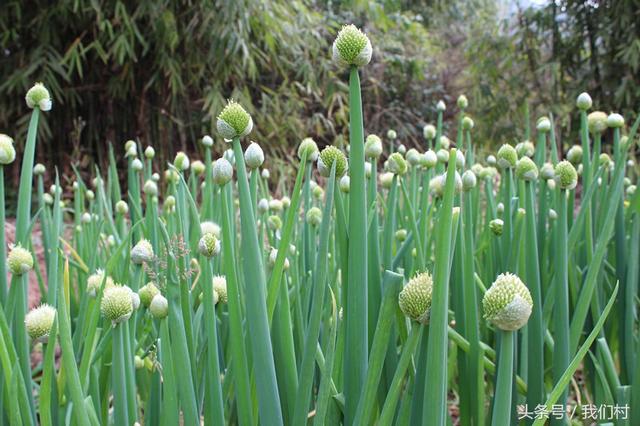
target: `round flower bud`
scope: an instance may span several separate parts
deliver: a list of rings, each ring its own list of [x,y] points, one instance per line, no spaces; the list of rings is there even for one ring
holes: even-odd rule
[[[213,233],[205,233],[200,239],[198,245],[198,250],[200,254],[207,258],[211,258],[216,255],[220,253],[220,242]]]
[[[164,202],[164,208],[168,210],[173,210],[171,209],[175,208],[176,201],[174,196],[170,195],[168,196],[167,196]]]
[[[174,165],[178,170],[183,171],[188,169],[190,164],[189,159],[185,153],[181,151],[176,154],[176,156],[174,160]]]
[[[191,172],[198,176],[202,175],[205,171],[205,166],[203,162],[199,160],[197,160],[192,162],[191,167]]]
[[[624,126],[624,120],[623,116],[617,113],[611,113],[607,118],[607,123],[608,127],[613,128],[620,128]]]
[[[317,160],[319,154],[319,150],[315,141],[312,138],[308,137],[302,140],[298,147],[297,155],[301,159],[304,153],[307,152],[307,162],[313,162]]]
[[[261,147],[256,142],[251,142],[245,151],[244,155],[245,161],[246,166],[251,170],[257,169],[259,167],[264,163],[264,153]]]
[[[7,265],[10,272],[14,275],[18,276],[28,272],[33,268],[34,262],[32,255],[30,252],[19,245],[11,246],[9,253],[7,257]]]
[[[407,230],[405,229],[400,229],[395,232],[395,236],[396,240],[400,242],[404,242],[406,240],[407,236]]]
[[[444,101],[443,100],[439,100],[437,103],[436,107],[437,111],[442,112],[444,112],[446,109],[446,105]]]
[[[258,204],[257,209],[260,214],[263,214],[269,211],[269,201],[263,198],[259,200]]]
[[[472,165],[470,169],[476,176],[476,177],[480,177],[483,167],[481,164],[477,163],[476,163]]]
[[[386,173],[382,173],[380,176],[380,183],[382,187],[386,189],[390,189],[393,181],[394,174],[390,172]]]
[[[514,331],[520,329],[527,323],[533,307],[533,302],[529,291],[517,275],[507,273],[499,275],[491,286],[484,295],[483,304],[484,318],[490,322],[499,329],[507,331]]]
[[[390,128],[387,132],[387,138],[390,140],[394,140],[397,138],[397,134],[395,130],[391,129]]]
[[[498,236],[502,235],[504,223],[502,219],[497,218],[490,221],[489,226],[490,230],[496,235]]]
[[[488,165],[493,167],[497,166],[497,160],[495,156],[493,155],[489,155],[487,158],[487,163]]]
[[[367,136],[365,144],[365,158],[378,158],[381,156],[383,149],[381,140],[376,134],[371,134]]]
[[[217,130],[224,139],[230,140],[248,135],[251,131],[253,127],[253,122],[251,117],[240,104],[232,100],[231,99],[225,107],[217,117]]]
[[[468,170],[463,173],[462,178],[462,187],[464,191],[468,191],[475,187],[477,184],[477,178],[474,172],[470,170]]]
[[[427,150],[423,155],[424,161],[424,166],[428,168],[432,168],[433,167],[437,164],[438,160],[438,158],[435,152],[431,150]]]
[[[37,107],[43,111],[49,111],[52,106],[52,102],[49,91],[46,88],[42,83],[37,83],[29,89],[25,97],[26,102],[28,107],[33,109]]]
[[[591,108],[592,104],[592,99],[588,93],[584,92],[577,97],[576,104],[577,107],[582,110],[587,110]]]
[[[208,147],[212,147],[213,145],[213,140],[211,136],[210,135],[206,135],[202,137],[201,142],[203,146]]]
[[[228,299],[227,286],[226,277],[218,275],[213,277],[212,282],[214,293],[218,295],[218,300],[223,303],[227,303]]]
[[[129,319],[134,309],[131,289],[125,286],[115,285],[105,290],[101,303],[101,313],[114,326]]]
[[[469,116],[465,116],[462,121],[462,126],[464,130],[471,130],[474,126],[474,121]]]
[[[516,176],[520,179],[526,181],[533,181],[537,179],[538,175],[538,169],[536,165],[530,158],[526,156],[517,161],[516,168]]]
[[[522,142],[518,143],[515,148],[518,156],[519,158],[524,156],[531,157],[534,155],[535,151],[535,147],[534,147],[533,143],[527,140]]]
[[[388,160],[388,170],[394,174],[403,175],[407,172],[407,164],[405,160],[400,153],[392,153]]]
[[[321,199],[323,197],[324,193],[323,187],[317,186],[315,187],[314,187],[312,191],[312,195],[317,199]]]
[[[554,167],[551,163],[547,162],[548,163],[544,163],[540,170],[540,175],[544,180],[553,179],[555,176],[555,172]]]
[[[558,216],[556,211],[552,209],[549,209],[548,214],[549,219],[552,220],[556,220]]]
[[[81,219],[80,219],[83,224],[87,224],[91,222],[92,217],[90,216],[92,215],[87,212],[85,212],[81,215]]]
[[[608,116],[603,112],[599,111],[595,111],[588,114],[587,119],[589,131],[593,134],[600,134],[606,130],[608,126],[607,122]]]
[[[504,211],[504,204],[501,202],[499,202],[496,207],[497,212],[498,214],[502,214]]]
[[[465,157],[463,152],[459,150],[458,153],[458,155],[456,157],[456,167],[458,170],[462,170],[464,167],[466,162]]]
[[[164,172],[164,176],[167,181],[167,182],[176,184],[179,180],[179,175],[176,171],[172,169],[169,169]]]
[[[149,306],[149,310],[155,319],[162,319],[168,316],[168,302],[166,298],[160,294],[156,294],[153,298]]]
[[[348,168],[348,164],[345,154],[337,148],[333,146],[326,146],[320,153],[317,162],[318,169],[321,175],[325,177],[329,177],[334,161],[336,162],[336,178],[343,176],[346,172]]]
[[[432,124],[428,124],[423,127],[423,134],[424,138],[428,140],[432,140],[435,138],[436,134],[436,128]]]
[[[269,201],[269,209],[272,211],[277,212],[281,212],[283,209],[283,205],[281,201],[277,199],[273,199]]]
[[[432,298],[433,283],[431,275],[427,272],[423,272],[416,275],[407,283],[399,294],[398,299],[399,306],[404,315],[414,321],[425,324],[429,323]]]
[[[627,196],[631,197],[632,196],[635,194],[637,187],[636,185],[630,185],[626,188],[626,192]]]
[[[322,211],[317,207],[312,207],[307,211],[306,218],[307,223],[308,223],[313,226],[319,226],[322,220]]]
[[[272,248],[269,255],[268,262],[269,265],[272,269],[275,265],[275,264],[278,254],[278,250],[274,248]],[[288,270],[290,266],[289,261],[286,257],[284,263],[284,270]]]
[[[0,134],[0,165],[6,165],[10,164],[15,160],[16,154],[15,149],[13,145],[13,139],[8,136],[4,134]]]
[[[112,278],[108,276],[105,277],[105,272],[101,269],[97,269],[94,274],[90,275],[87,281],[87,292],[90,297],[95,297],[98,293],[102,287],[103,280],[105,282],[104,287],[105,290],[111,287],[115,284]]]
[[[268,180],[270,177],[270,171],[267,169],[263,169],[261,173],[261,177],[266,180]]]
[[[432,178],[429,183],[429,190],[431,194],[435,197],[440,197],[443,195],[444,191],[444,184],[443,180],[441,176],[437,176],[433,178]]]
[[[465,95],[463,94],[459,96],[457,100],[457,105],[459,109],[466,109],[468,106],[468,101]]]
[[[141,239],[131,250],[130,257],[131,255],[131,261],[135,264],[141,265],[145,262],[150,262],[153,258],[154,254],[152,245],[149,241],[145,239]]]
[[[498,174],[498,170],[494,167],[488,166],[490,167],[483,167],[483,168],[480,173],[480,178],[485,179],[494,179]]]
[[[351,24],[343,27],[339,32],[333,44],[332,50],[333,60],[344,66],[351,66],[360,67],[369,63],[372,56],[372,46],[368,37],[358,28]]]
[[[438,162],[443,163],[448,163],[449,157],[449,152],[448,150],[443,148],[437,151],[436,155]]]
[[[149,159],[149,160],[154,158],[155,154],[155,151],[153,147],[152,146],[148,146],[145,150],[144,152],[145,158]]]
[[[233,149],[230,148],[230,149],[225,150],[223,153],[223,158],[225,158],[230,164],[235,165],[235,155]]]
[[[537,120],[536,128],[539,132],[544,133],[548,133],[551,129],[551,122],[548,117],[542,117]]]
[[[48,340],[49,334],[56,315],[56,309],[48,304],[43,304],[38,307],[31,309],[24,319],[25,327],[30,338],[35,342],[41,342],[46,343]]]
[[[44,165],[40,163],[38,163],[34,166],[33,171],[33,173],[36,175],[44,175],[45,171],[46,170]]]
[[[402,144],[400,144],[397,150],[399,154],[405,155],[406,151],[406,147]]]
[[[208,233],[211,233],[219,239],[221,234],[221,229],[219,225],[213,222],[209,221],[205,221],[201,222],[200,227],[201,235],[204,235]]]
[[[497,154],[497,163],[500,168],[504,169],[511,168],[515,168],[518,157],[516,150],[512,146],[508,144],[502,145]]]
[[[556,181],[552,178],[547,180],[547,188],[552,191],[554,191],[556,187]],[[554,172],[555,174],[555,171]]]
[[[583,155],[583,151],[581,146],[579,145],[573,145],[568,151],[566,156],[568,161],[575,165],[581,163]]]
[[[570,190],[576,187],[577,183],[577,173],[574,167],[570,162],[566,161],[561,161],[556,165],[555,170],[555,179],[560,188],[564,190]]]
[[[220,186],[224,186],[226,184],[232,179],[233,173],[233,169],[229,161],[224,158],[220,158],[214,162],[212,169],[212,176],[214,183]]]
[[[414,148],[410,148],[406,155],[406,159],[412,167],[418,166],[420,162],[420,158],[421,154]]]
[[[152,180],[147,180],[144,185],[143,188],[143,192],[147,195],[153,196],[157,196],[158,194],[158,188],[156,183]]]
[[[46,194],[43,194],[43,199],[45,203],[45,204],[49,205],[53,205],[54,201],[53,197],[48,193],[44,193]]]
[[[267,218],[267,225],[270,230],[275,231],[276,231],[282,228],[282,221],[280,217],[276,215],[272,215]]]
[[[153,299],[156,295],[160,294],[160,291],[153,282],[146,283],[146,285],[139,289],[138,293],[141,303],[148,309]]]
[[[349,193],[350,187],[350,177],[347,175],[345,175],[340,179],[339,184],[340,190],[344,193]]]
[[[370,179],[372,171],[372,166],[370,162],[365,162],[365,177]]]
[[[610,166],[612,162],[610,157],[608,154],[604,153],[601,153],[599,157],[599,165],[604,167],[608,167]]]
[[[136,293],[132,291],[131,290],[131,294],[133,310],[137,310],[139,307],[141,302],[140,301],[140,296]]]

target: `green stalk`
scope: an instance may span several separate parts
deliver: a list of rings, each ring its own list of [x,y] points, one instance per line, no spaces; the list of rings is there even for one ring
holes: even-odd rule
[[[356,67],[351,66],[349,84],[350,130],[350,144],[349,167],[350,172],[349,217],[348,277],[347,286],[347,303],[344,307],[346,330],[346,339],[349,344],[345,349],[344,368],[345,377],[344,392],[346,402],[345,411],[345,421],[348,425],[353,422],[357,405],[357,397],[364,384],[368,361],[367,292],[367,207],[365,189],[365,169],[362,104],[359,75]]]
[[[381,258],[380,247],[378,206],[377,193],[377,158],[371,158],[371,174],[368,184],[368,200],[374,204],[374,210],[370,217],[371,223],[369,227],[368,246],[368,319],[369,339],[372,340],[378,317],[378,313],[381,300]]]
[[[168,426],[179,424],[179,419],[178,396],[177,398],[178,388],[175,379],[170,339],[169,328],[168,323],[169,319],[165,318],[160,322],[161,335],[159,347],[160,358],[162,363],[163,393],[163,401],[161,414],[161,424]]]
[[[280,410],[280,400],[276,377],[273,353],[269,330],[265,290],[266,282],[255,223],[254,213],[252,208],[246,171],[243,154],[239,139],[235,138],[232,142],[236,161],[237,169],[240,204],[242,251],[242,262],[247,293],[246,295],[247,311],[253,317],[247,321],[253,354],[254,374],[255,372],[260,416],[263,423],[276,426],[283,424],[282,414]]]
[[[498,361],[498,368],[492,416],[492,426],[501,426],[511,424],[512,402],[512,388],[514,365],[514,357],[516,332],[512,331],[505,331],[501,330],[500,349],[500,353]]]
[[[6,264],[6,245],[5,234],[4,232],[0,234],[0,304],[5,306],[8,294]],[[0,226],[5,230],[5,202],[4,179],[4,166],[0,164]]]
[[[454,183],[455,177],[456,157],[457,153],[456,149],[451,149],[448,165],[443,200],[436,226],[436,248],[431,319],[427,353],[427,379],[425,383],[424,404],[427,415],[423,416],[422,424],[426,426],[442,426],[446,425],[447,385],[447,369],[442,367],[447,365],[448,340],[447,335],[449,296],[449,285],[451,249],[452,243]]]
[[[332,216],[335,181],[335,161],[329,176],[320,232],[320,240],[316,263],[316,270],[314,274],[313,293],[310,317],[305,337],[303,356],[299,376],[297,395],[293,419],[293,424],[304,424],[308,409],[313,384],[314,370],[313,366],[316,348],[320,332],[321,318],[327,284],[329,230]]]
[[[126,372],[124,353],[125,349],[124,344],[124,327],[128,327],[126,321],[125,323],[116,325],[113,329],[113,347],[112,354],[113,358],[112,363],[113,367],[112,378],[112,383],[114,398],[113,408],[114,412],[114,423],[122,425],[129,423],[128,418],[128,403],[127,399]]]
[[[316,415],[314,421],[314,426],[324,426],[330,396],[329,393],[332,380],[332,373],[334,364],[337,332],[339,326],[338,321],[338,312],[334,295],[330,287],[331,305],[332,309],[330,319],[330,324],[328,333],[329,339],[325,353],[327,354],[324,367],[321,372],[321,376],[318,394],[316,401],[317,405],[316,410]]]
[[[56,415],[57,413],[57,402],[55,397],[57,396],[56,389],[53,385],[53,381],[55,376],[55,343],[57,339],[57,319],[55,319],[50,330],[48,338],[48,343],[45,345],[43,365],[43,374],[40,386],[40,396],[39,400],[40,404],[39,408],[40,422],[42,426],[50,426],[54,424],[58,424]]]

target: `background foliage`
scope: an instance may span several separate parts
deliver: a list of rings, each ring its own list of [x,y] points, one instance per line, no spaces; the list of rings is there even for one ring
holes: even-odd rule
[[[254,137],[275,158],[283,162],[302,137],[311,136],[324,145],[345,134],[347,91],[330,58],[331,41],[342,23],[353,22],[365,28],[374,45],[374,61],[362,73],[366,131],[383,134],[394,127],[405,145],[420,144],[422,125],[433,119],[435,102],[442,97],[449,105],[447,121],[453,120],[455,98],[464,91],[470,99],[470,115],[477,117],[476,140],[484,144],[522,139],[523,103],[530,103],[533,117],[550,111],[562,117],[560,135],[573,131],[568,113],[578,92],[589,89],[599,109],[630,112],[637,107],[640,54],[639,8],[636,1],[557,1],[531,7],[498,0],[412,1],[211,0],[207,1],[149,0],[131,1],[61,0],[53,3],[42,0],[11,0],[4,2],[0,23],[0,131],[14,136],[21,151],[29,113],[21,98],[34,81],[42,81],[52,92],[55,107],[46,117],[38,160],[48,165],[79,163],[82,168],[105,161],[108,143],[114,144],[118,158],[122,158],[123,142],[134,137],[155,147],[162,160],[170,160],[177,150],[196,151],[201,135],[212,132],[215,118],[227,98],[235,98],[248,107],[256,123]]]

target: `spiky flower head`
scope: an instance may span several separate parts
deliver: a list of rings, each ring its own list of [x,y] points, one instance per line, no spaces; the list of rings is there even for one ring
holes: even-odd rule
[[[134,309],[133,303],[132,292],[129,287],[120,285],[115,285],[105,290],[101,303],[101,314],[114,326],[129,319]]]
[[[228,300],[227,285],[226,278],[223,276],[217,275],[213,277],[212,282],[214,293],[217,294],[219,301],[226,304]]]
[[[35,83],[28,91],[25,97],[26,102],[28,107],[33,109],[37,107],[43,111],[49,111],[52,106],[52,102],[50,94],[48,90],[42,83]]]
[[[527,140],[517,144],[515,148],[517,153],[518,157],[525,157],[523,156],[531,157],[533,156],[535,152],[535,148],[532,142],[528,140]]]
[[[198,176],[202,175],[205,172],[206,168],[205,164],[201,161],[200,160],[196,160],[191,163],[191,172]]]
[[[141,239],[131,250],[131,261],[135,264],[141,265],[146,262],[150,262],[153,258],[154,254],[152,245],[149,241],[145,239]]]
[[[407,172],[408,166],[407,168],[407,163],[404,158],[400,153],[396,152],[391,155],[388,160],[387,167],[389,171],[395,174],[399,175],[403,175]]]
[[[204,235],[208,233],[212,233],[214,235],[219,239],[221,234],[221,230],[220,226],[216,223],[211,221],[204,221],[200,223],[200,227],[201,235]]]
[[[620,128],[624,126],[624,118],[621,114],[615,113],[611,113],[607,118],[607,123],[608,127],[613,128]]]
[[[591,108],[592,104],[592,99],[588,93],[584,92],[577,97],[576,102],[576,106],[581,110],[585,110],[585,111]]]
[[[608,118],[607,114],[601,111],[595,111],[588,114],[587,119],[588,126],[589,130],[592,134],[600,134],[606,130],[608,126],[607,122],[607,118]]]
[[[13,139],[5,134],[0,134],[0,165],[7,165],[11,163],[15,160],[16,154],[15,149],[13,145]]]
[[[374,134],[371,134],[367,136],[365,144],[365,158],[379,158],[383,151],[381,138]]]
[[[340,190],[344,193],[349,193],[350,189],[350,177],[347,175],[345,175],[340,179],[339,184]]]
[[[520,179],[526,181],[535,181],[538,177],[538,169],[536,165],[530,158],[525,156],[518,160],[516,167],[516,176]]]
[[[220,158],[213,163],[212,172],[213,181],[219,186],[223,186],[228,183],[231,179],[233,175],[233,167],[226,158]]]
[[[55,308],[47,304],[43,304],[38,307],[31,309],[24,319],[26,329],[29,336],[34,342],[41,342],[46,343],[48,340],[49,334],[55,318],[56,312]]]
[[[259,167],[264,163],[264,153],[260,145],[252,141],[245,151],[244,155],[245,161],[246,166],[251,170],[257,169]]]
[[[540,132],[542,133],[546,133],[550,131],[551,129],[551,122],[548,117],[540,117],[537,121],[536,125],[536,129]]]
[[[399,294],[398,300],[399,306],[403,313],[412,320],[424,324],[429,323],[432,298],[433,283],[431,275],[427,272],[423,272],[416,275],[407,283]]]
[[[311,137],[307,137],[302,140],[299,145],[297,153],[299,158],[302,159],[302,157],[305,152],[307,153],[307,158],[306,156],[308,162],[313,162],[317,160],[319,154],[319,150],[317,145],[315,141]]]
[[[500,168],[505,169],[510,168],[514,168],[518,159],[518,156],[515,148],[508,144],[504,144],[499,148],[497,155],[497,163]]]
[[[464,94],[462,94],[458,97],[457,102],[457,104],[458,108],[462,109],[466,109],[468,106],[468,100]]]
[[[346,157],[342,151],[333,146],[326,146],[320,153],[317,162],[318,169],[321,175],[325,177],[329,177],[332,166],[336,161],[336,178],[342,177],[346,172],[348,168],[348,162]]]
[[[149,306],[149,310],[155,319],[162,319],[168,316],[168,301],[162,294],[158,294],[154,296]]]
[[[316,207],[312,207],[307,211],[306,218],[307,223],[308,223],[313,226],[319,226],[322,220],[322,212],[320,208]]]
[[[498,236],[502,235],[504,223],[502,219],[497,218],[490,221],[489,226],[490,230],[496,235]]]
[[[148,309],[153,299],[156,295],[160,294],[160,290],[157,287],[153,282],[149,282],[139,289],[138,293],[141,303]]]
[[[462,126],[464,130],[472,130],[475,124],[472,118],[468,116],[463,117]]]
[[[435,138],[436,134],[436,130],[435,126],[431,124],[428,124],[423,127],[423,134],[424,138],[428,140],[432,140]]]
[[[397,138],[397,134],[395,130],[393,129],[389,129],[387,132],[387,138],[390,140],[394,140]]]
[[[477,178],[475,173],[471,170],[468,170],[463,173],[462,178],[462,187],[464,192],[469,191],[474,188],[477,184]]]
[[[484,318],[489,321],[499,329],[507,331],[514,331],[523,327],[527,322],[532,311],[533,303],[530,292],[518,276],[510,273],[505,273],[499,275],[491,286],[484,295],[483,304]]]
[[[14,246],[10,247],[10,251],[7,257],[7,264],[8,268],[12,274],[17,276],[25,274],[33,268],[34,262],[32,255],[29,251],[18,244]]]
[[[339,32],[333,44],[332,49],[333,60],[344,66],[351,66],[360,67],[369,63],[372,56],[372,46],[368,37],[359,29],[354,24],[344,26]]]
[[[217,117],[217,130],[224,139],[229,140],[245,136],[250,133],[253,127],[253,122],[251,117],[241,105],[233,100],[229,100],[228,104],[224,108]]]
[[[555,179],[561,189],[566,190],[570,190],[576,187],[578,178],[576,170],[574,166],[570,162],[566,161],[560,161],[555,167]]]
[[[205,233],[200,239],[198,245],[198,250],[200,254],[208,258],[211,258],[216,255],[220,252],[220,242],[216,236],[212,233]]]

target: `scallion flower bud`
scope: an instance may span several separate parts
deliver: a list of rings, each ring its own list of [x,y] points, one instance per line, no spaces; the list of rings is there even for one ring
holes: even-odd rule
[[[145,239],[141,239],[131,250],[130,257],[131,255],[131,261],[135,264],[140,265],[146,262],[150,262],[153,258],[154,254],[152,245],[149,241]]]
[[[551,122],[548,117],[540,117],[537,121],[536,125],[536,129],[540,132],[542,133],[546,133],[550,131],[551,129]]]
[[[457,102],[457,104],[458,108],[463,110],[467,108],[468,106],[468,101],[465,95],[463,94],[462,94],[458,97]]]
[[[270,230],[275,231],[280,230],[282,227],[282,221],[280,217],[276,215],[272,215],[267,218],[267,225]]]
[[[379,158],[382,154],[383,149],[381,140],[376,134],[371,134],[367,136],[365,144],[365,158]]]
[[[261,214],[263,214],[269,211],[269,201],[264,198],[263,198],[259,200],[257,207],[258,212]]]
[[[430,168],[434,167],[437,163],[438,162],[438,158],[435,152],[431,150],[427,150],[423,155],[423,162],[425,167]]]
[[[407,283],[399,294],[398,299],[399,306],[404,315],[412,320],[422,324],[428,324],[430,317],[432,298],[433,283],[431,275],[427,272],[423,272],[416,275]]]
[[[201,235],[204,235],[208,233],[211,233],[219,239],[221,234],[221,229],[219,225],[214,222],[210,221],[205,221],[201,222],[200,227]]]
[[[413,167],[418,166],[420,162],[420,158],[421,154],[414,148],[411,148],[406,154],[406,159],[411,166]]]
[[[144,152],[145,158],[149,159],[149,160],[153,159],[155,155],[155,151],[153,147],[148,145]]]
[[[101,303],[101,314],[114,326],[129,319],[134,309],[133,303],[132,292],[127,286],[115,285],[105,290]]]
[[[228,301],[227,285],[226,278],[223,276],[218,275],[213,277],[212,282],[214,293],[217,294],[219,301],[226,304]]]
[[[436,105],[436,107],[437,111],[442,112],[444,112],[446,109],[446,105],[444,101],[443,100],[439,100]]]
[[[156,295],[160,294],[160,290],[157,287],[153,282],[146,283],[146,285],[139,289],[138,293],[141,303],[147,308],[149,308],[151,303],[153,299]]]
[[[387,137],[388,139],[393,141],[394,140],[397,138],[397,134],[395,130],[391,129],[390,128],[387,132]]]
[[[490,221],[489,226],[490,230],[496,235],[498,236],[502,235],[504,223],[502,219],[497,218]]]
[[[608,127],[613,128],[620,128],[624,126],[624,120],[623,116],[617,113],[611,113],[607,118],[607,123]]]
[[[220,242],[216,236],[212,233],[205,233],[200,239],[198,245],[198,250],[200,254],[207,258],[211,258],[220,253]]]
[[[56,309],[53,307],[45,303],[35,308],[31,309],[24,319],[25,327],[30,338],[35,342],[39,342],[46,343],[48,340],[50,331],[56,316]]]
[[[251,170],[259,168],[264,162],[264,153],[261,147],[256,142],[251,142],[245,151],[244,155],[245,161],[246,166]]]
[[[350,189],[350,177],[347,175],[345,175],[340,179],[339,184],[340,190],[344,193],[348,194]]]
[[[403,242],[406,240],[407,236],[407,230],[405,229],[398,229],[395,233],[395,237],[397,241],[402,242]]]
[[[316,142],[312,138],[308,137],[302,140],[299,145],[297,153],[299,158],[301,159],[304,153],[307,152],[307,162],[316,162],[318,157],[319,151]]]
[[[198,176],[202,175],[205,171],[205,166],[203,162],[199,160],[198,160],[191,162],[191,171],[194,175]]]
[[[432,140],[435,138],[436,134],[436,128],[432,124],[428,124],[423,127],[423,135],[426,140]]]
[[[208,147],[212,147],[214,142],[211,136],[210,135],[206,135],[202,137],[201,142],[203,146]]]
[[[28,91],[25,97],[26,102],[28,107],[32,109],[38,107],[42,111],[47,111],[51,110],[52,104],[50,93],[42,83],[35,83]]]
[[[570,162],[566,161],[561,161],[556,165],[555,170],[555,179],[561,189],[566,190],[570,190],[575,188],[577,184],[577,173],[574,167]]]
[[[518,157],[516,150],[512,146],[508,144],[502,145],[497,154],[497,163],[500,168],[504,169],[511,168],[515,168]]]
[[[390,189],[393,181],[394,174],[390,172],[386,173],[382,173],[380,176],[380,183],[382,187],[386,189]]]
[[[6,165],[10,164],[14,161],[16,156],[16,152],[13,143],[13,139],[8,136],[9,135],[4,134],[0,134],[0,165]]]
[[[217,117],[217,130],[224,139],[230,140],[248,135],[251,131],[253,127],[253,122],[251,117],[241,105],[233,100],[229,100],[229,102]]]
[[[31,253],[26,249],[19,245],[15,245],[10,247],[10,251],[7,257],[7,265],[10,272],[14,275],[19,276],[24,274],[28,272],[33,269],[34,261]]]
[[[595,111],[590,113],[587,117],[588,126],[590,133],[595,134],[600,134],[604,132],[608,126],[607,121],[608,115],[601,111]]]
[[[404,175],[407,171],[407,164],[403,156],[399,153],[392,153],[388,160],[388,170],[393,173],[399,175]]]
[[[144,185],[143,187],[143,191],[146,195],[153,196],[157,196],[158,194],[158,188],[156,183],[152,180],[147,180]]]
[[[499,275],[485,294],[483,300],[483,304],[484,318],[501,330],[514,331],[523,327],[527,322],[532,311],[533,302],[529,291],[517,275],[507,273]]]
[[[372,55],[372,46],[368,37],[358,28],[351,24],[343,27],[339,32],[333,44],[332,49],[333,60],[344,66],[349,66],[362,67],[370,62]]]
[[[266,180],[268,180],[270,177],[270,171],[267,169],[263,169],[261,173],[261,177]]]
[[[592,104],[592,99],[588,93],[584,92],[577,97],[576,104],[577,107],[582,110],[587,110],[591,108]]]
[[[222,186],[226,184],[232,179],[233,173],[233,169],[229,161],[224,158],[220,158],[214,162],[212,170],[212,174],[213,180],[217,185]]]
[[[527,140],[517,144],[515,148],[518,156],[519,158],[524,156],[531,157],[533,156],[535,152],[535,148],[532,142]]]
[[[156,294],[153,298],[149,306],[149,310],[155,319],[162,319],[168,316],[168,302],[166,298],[160,294]]]
[[[333,163],[336,162],[336,178],[341,177],[347,172],[348,164],[346,157],[339,149],[333,146],[327,146],[320,153],[317,162],[318,169],[321,175],[325,177],[329,177]]]
[[[520,159],[516,164],[516,176],[520,179],[527,181],[535,181],[538,177],[538,169],[536,165],[530,158],[525,156]]]
[[[319,226],[322,220],[322,211],[317,207],[312,207],[307,211],[306,218],[307,223],[315,227],[315,226]]]
[[[462,126],[464,130],[469,130],[473,129],[475,123],[474,122],[472,118],[468,116],[465,116],[462,121]]]
[[[444,148],[437,151],[436,155],[438,162],[443,163],[447,163],[449,159],[449,151],[446,149]]]
[[[476,175],[473,171],[469,170],[468,170],[463,173],[462,178],[462,187],[464,192],[469,191],[474,188],[477,184],[477,179]]]

